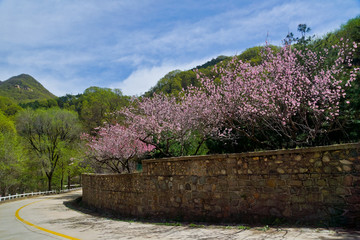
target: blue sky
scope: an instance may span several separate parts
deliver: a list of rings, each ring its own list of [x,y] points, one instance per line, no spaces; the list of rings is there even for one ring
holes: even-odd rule
[[[319,37],[338,28],[348,20],[360,14],[360,0],[295,0],[291,1],[269,0],[259,1],[223,0],[60,0],[0,0],[0,80],[4,81],[10,77],[24,73],[30,74],[57,96],[81,93],[90,86],[119,88],[127,95],[139,95],[145,92],[167,73],[175,69],[186,70],[190,69],[220,55],[232,56],[240,53],[247,48],[259,45],[264,45],[267,38],[270,43],[279,45],[289,31],[296,33],[298,23],[305,23],[312,28],[311,33]]]

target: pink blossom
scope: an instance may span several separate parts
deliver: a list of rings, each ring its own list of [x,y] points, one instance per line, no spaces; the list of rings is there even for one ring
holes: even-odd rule
[[[206,98],[202,100],[208,102],[207,106],[211,106],[220,118],[220,127],[231,128],[237,133],[241,133],[253,139],[250,135],[252,128],[267,128],[292,140],[297,141],[292,133],[296,129],[301,129],[308,132],[308,138],[314,139],[320,132],[321,126],[310,125],[308,121],[309,114],[314,118],[313,122],[321,124],[323,120],[333,119],[338,115],[340,99],[345,96],[345,91],[342,81],[338,80],[342,75],[345,79],[344,84],[348,88],[356,77],[357,69],[353,69],[349,75],[342,66],[345,60],[350,68],[352,60],[351,54],[338,46],[334,44],[333,49],[338,49],[338,57],[330,66],[326,64],[328,50],[323,51],[327,54],[323,56],[309,50],[302,52],[285,45],[278,53],[274,53],[270,48],[264,48],[263,61],[259,66],[252,66],[247,62],[238,61],[236,57],[224,67],[220,67],[217,72],[221,73],[220,78],[221,85],[216,85],[212,79],[201,75],[202,86],[194,92],[206,92]]]
[[[117,124],[115,125],[108,125],[98,128],[95,136],[83,133],[82,138],[86,141],[90,151],[87,152],[88,156],[95,160],[100,166],[105,165],[115,172],[121,172],[126,170],[129,172],[134,166],[134,162],[133,160],[153,150],[154,146],[149,145],[139,140],[136,134],[132,129]]]

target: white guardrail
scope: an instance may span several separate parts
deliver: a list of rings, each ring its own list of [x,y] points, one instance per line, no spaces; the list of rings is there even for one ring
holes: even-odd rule
[[[77,190],[81,189],[81,187],[79,187],[70,189],[58,190],[47,191],[39,192],[23,193],[21,194],[9,195],[8,196],[0,197],[0,202],[13,199],[25,197],[31,196],[42,195],[56,194],[61,193]]]

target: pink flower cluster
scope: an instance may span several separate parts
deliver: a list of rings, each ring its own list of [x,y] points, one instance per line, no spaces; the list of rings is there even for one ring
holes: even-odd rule
[[[212,110],[203,99],[198,97],[206,93],[199,92],[195,95],[184,92],[180,99],[162,94],[156,94],[151,98],[144,98],[140,100],[136,100],[135,106],[124,110],[118,113],[126,116],[127,123],[131,128],[135,130],[140,140],[145,143],[152,145],[165,156],[174,156],[170,149],[173,144],[178,144],[182,147],[177,154],[180,155],[188,154],[185,147],[188,143],[194,139],[195,134],[198,138],[198,148],[200,148],[210,133],[216,130],[220,120],[214,115]],[[198,153],[195,150],[194,154]]]
[[[215,73],[220,75],[220,85],[211,78],[200,76],[203,84],[196,92],[206,92],[206,98],[199,97],[222,118],[223,127],[229,128],[250,138],[254,128],[266,128],[295,142],[297,141],[297,132],[306,132],[307,136],[304,142],[313,139],[324,130],[320,126],[326,121],[333,121],[339,114],[339,107],[340,99],[346,96],[345,90],[355,79],[359,69],[355,68],[349,71],[343,66],[352,67],[352,50],[358,46],[353,42],[353,48],[349,50],[349,45],[345,42],[338,46],[334,46],[338,51],[338,57],[330,64],[326,48],[323,55],[309,50],[303,52],[287,45],[281,48],[279,52],[275,53],[267,46],[263,54],[263,62],[257,66],[253,66],[249,63],[239,60],[235,57],[224,67],[217,68]]]
[[[97,132],[96,136],[92,136],[88,134],[85,134],[81,137],[88,142],[87,144],[90,150],[88,153],[97,163],[101,165],[105,165],[111,169],[115,172],[121,172],[125,170],[130,171],[133,164],[132,160],[142,156],[146,153],[152,151],[154,147],[143,142],[139,140],[135,132],[130,129],[120,125],[116,124],[117,125],[105,125],[107,126],[96,128]]]

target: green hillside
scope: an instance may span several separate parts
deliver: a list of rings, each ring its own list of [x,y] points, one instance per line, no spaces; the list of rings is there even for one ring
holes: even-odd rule
[[[196,76],[195,69],[199,70],[202,74],[211,74],[211,70],[215,65],[220,63],[223,61],[230,61],[231,57],[224,56],[220,56],[192,69],[184,71],[178,70],[171,71],[158,81],[157,84],[147,91],[144,95],[146,97],[151,97],[155,93],[160,93],[160,92],[168,94],[176,95],[184,89],[186,89],[190,86],[199,86],[200,83]]]
[[[216,66],[226,65],[233,57],[221,55],[195,68],[188,70],[184,71],[176,70],[172,71],[167,74],[162,78],[148,91],[143,95],[146,97],[150,97],[154,95],[154,93],[163,93],[177,96],[176,95],[184,89],[186,89],[190,86],[199,86],[200,84],[199,79],[197,79],[196,74],[194,70],[197,70],[203,74],[207,76],[213,76],[212,69]],[[265,47],[258,46],[247,49],[244,52],[237,56],[240,60],[249,62],[253,64],[258,64],[261,60],[261,56],[260,52]],[[275,46],[271,45],[269,46],[275,51],[279,48]]]
[[[57,97],[51,93],[44,87],[35,79],[31,76],[26,74],[20,74],[22,75],[15,76],[5,81],[0,81],[0,96],[8,97],[18,102],[25,102],[39,100],[55,98]]]

